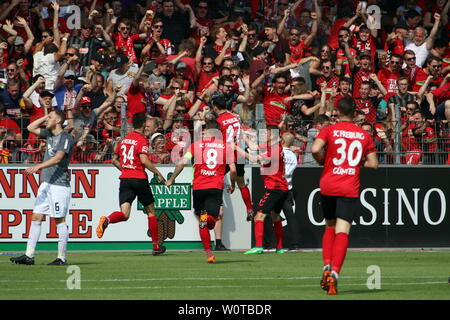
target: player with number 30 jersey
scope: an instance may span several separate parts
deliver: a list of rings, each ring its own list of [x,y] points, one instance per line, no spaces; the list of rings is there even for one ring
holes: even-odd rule
[[[372,138],[362,129],[352,122],[356,106],[352,98],[343,98],[338,103],[337,108],[340,122],[322,129],[311,147],[311,152],[318,163],[324,165],[323,171],[320,180],[320,187],[321,205],[326,225],[322,241],[323,275],[320,284],[323,290],[326,290],[328,295],[337,295],[337,281],[340,270],[344,262],[348,246],[348,237],[352,223],[358,211],[360,187],[360,166],[375,169],[379,166]]]

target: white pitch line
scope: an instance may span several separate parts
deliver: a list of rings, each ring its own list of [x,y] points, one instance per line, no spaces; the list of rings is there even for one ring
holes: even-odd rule
[[[226,286],[155,286],[133,287],[113,287],[91,288],[85,288],[79,289],[84,291],[91,290],[124,290],[149,289],[153,290],[166,289],[213,289],[236,288],[274,288],[274,286],[264,285],[251,285],[249,286],[230,285]],[[45,287],[47,288],[12,288],[4,289],[0,290],[0,292],[7,291],[11,291],[52,290],[70,290],[66,288],[57,287],[51,288]],[[411,286],[416,285],[447,284],[447,282],[422,282],[400,283],[384,283],[382,282],[381,286],[409,285]],[[314,287],[318,287],[318,285],[316,284],[308,284],[303,285],[291,285],[287,287],[293,288]],[[353,286],[367,286],[367,283],[352,283],[348,284],[345,284],[344,287]],[[374,293],[378,290],[374,290],[373,289]]]
[[[242,278],[212,278],[208,277],[202,278],[197,277],[195,278],[145,278],[123,279],[88,279],[80,280],[80,282],[128,282],[161,281],[201,281],[205,280],[212,281],[236,281],[273,280],[277,281],[284,280],[308,280],[321,279],[321,276],[304,276],[302,277],[264,277]],[[448,275],[443,276],[417,276],[413,277],[409,276],[382,276],[382,279],[447,279]],[[28,283],[51,282],[65,282],[68,280],[55,280],[51,279],[31,280],[19,280],[9,279],[7,280],[0,280],[0,283]],[[342,276],[341,279],[367,279],[367,276]]]

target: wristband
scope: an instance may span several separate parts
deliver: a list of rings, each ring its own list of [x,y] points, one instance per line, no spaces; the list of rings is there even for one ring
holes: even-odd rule
[[[62,38],[63,41],[67,41],[67,38],[65,37]]]

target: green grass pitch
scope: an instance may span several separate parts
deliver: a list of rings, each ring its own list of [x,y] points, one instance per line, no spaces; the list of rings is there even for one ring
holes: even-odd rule
[[[45,264],[55,259],[55,253],[37,252],[35,266],[15,265],[9,261],[11,254],[0,254],[0,299],[16,300],[29,299],[34,300],[59,299],[72,300],[111,299],[196,300],[304,300],[312,299],[349,300],[446,299],[450,299],[450,250],[410,250],[406,251],[348,251],[338,284],[339,295],[330,297],[319,287],[321,271],[321,252],[292,252],[281,254],[266,252],[260,255],[244,255],[240,252],[216,252],[216,264],[206,264],[204,252],[180,251],[169,251],[164,255],[155,257],[146,252],[68,252],[68,260],[71,265],[77,265],[80,269],[81,281],[79,290],[68,290],[67,285],[68,274],[66,266],[49,266]],[[368,274],[368,268],[371,264],[380,267],[381,289],[368,290],[367,282],[372,273]]]

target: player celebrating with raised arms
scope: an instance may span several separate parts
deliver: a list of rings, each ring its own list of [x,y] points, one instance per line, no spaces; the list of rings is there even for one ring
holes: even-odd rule
[[[326,223],[325,230],[322,240],[322,255],[324,264],[323,275],[321,282],[322,289],[326,290],[328,295],[337,295],[337,280],[347,252],[349,232],[358,207],[360,190],[360,166],[374,169],[378,168],[378,162],[373,143],[372,137],[354,123],[353,118],[355,110],[355,104],[351,98],[343,98],[338,103],[337,108],[340,122],[322,129],[311,147],[311,152],[318,163],[324,166],[320,181],[320,188],[321,202]]]
[[[165,180],[159,170],[152,164],[148,158],[148,140],[145,135],[147,128],[152,125],[152,120],[147,118],[144,113],[137,113],[133,115],[132,122],[134,131],[128,134],[118,145],[115,151],[112,162],[114,166],[121,171],[120,180],[119,198],[120,204],[120,211],[116,211],[107,216],[101,216],[97,231],[98,238],[102,238],[108,225],[128,220],[130,215],[132,203],[136,197],[142,204],[148,216],[148,230],[150,230],[153,246],[152,254],[155,256],[165,252],[166,248],[158,243],[158,223],[155,213],[154,198],[148,180],[146,169],[157,175],[159,183]]]
[[[266,216],[270,214],[272,218],[276,237],[276,253],[284,253],[285,251],[282,246],[283,230],[280,214],[288,195],[289,185],[285,177],[285,171],[283,147],[282,148],[278,127],[274,125],[268,125],[265,131],[263,140],[266,145],[254,146],[261,152],[257,155],[252,155],[237,147],[238,152],[253,162],[259,162],[261,165],[261,175],[263,178],[265,192],[259,203],[259,207],[254,218],[254,226],[255,246],[243,254],[263,254],[263,248],[264,222]]]
[[[200,237],[206,253],[208,263],[215,263],[215,258],[211,249],[211,243],[210,230],[214,229],[217,220],[219,216],[220,207],[222,203],[222,199],[224,184],[224,178],[226,171],[226,166],[228,163],[230,170],[230,176],[231,184],[229,190],[231,194],[234,190],[237,178],[236,167],[232,157],[226,156],[233,152],[232,146],[227,144],[222,137],[219,129],[219,125],[212,113],[208,113],[205,118],[205,128],[202,138],[191,145],[186,153],[177,165],[173,174],[166,182],[166,186],[170,186],[188,163],[194,158],[193,200],[195,214],[199,217],[199,229]],[[223,97],[219,97],[213,100],[213,105],[225,106],[226,102]]]
[[[47,140],[44,160],[41,164],[35,165],[26,169],[26,174],[30,175],[35,173],[42,169],[41,179],[42,183],[39,187],[32,216],[32,220],[27,245],[26,253],[22,256],[10,258],[11,262],[18,264],[34,265],[35,261],[34,256],[35,248],[40,236],[41,230],[41,225],[45,215],[48,215],[51,219],[55,219],[59,239],[58,244],[58,258],[48,265],[66,265],[66,253],[69,234],[65,218],[69,209],[71,193],[68,167],[73,150],[74,141],[70,134],[63,130],[63,124],[65,120],[65,115],[62,111],[54,110],[47,115],[31,123],[27,128],[30,132]],[[45,123],[45,129],[39,127]]]

